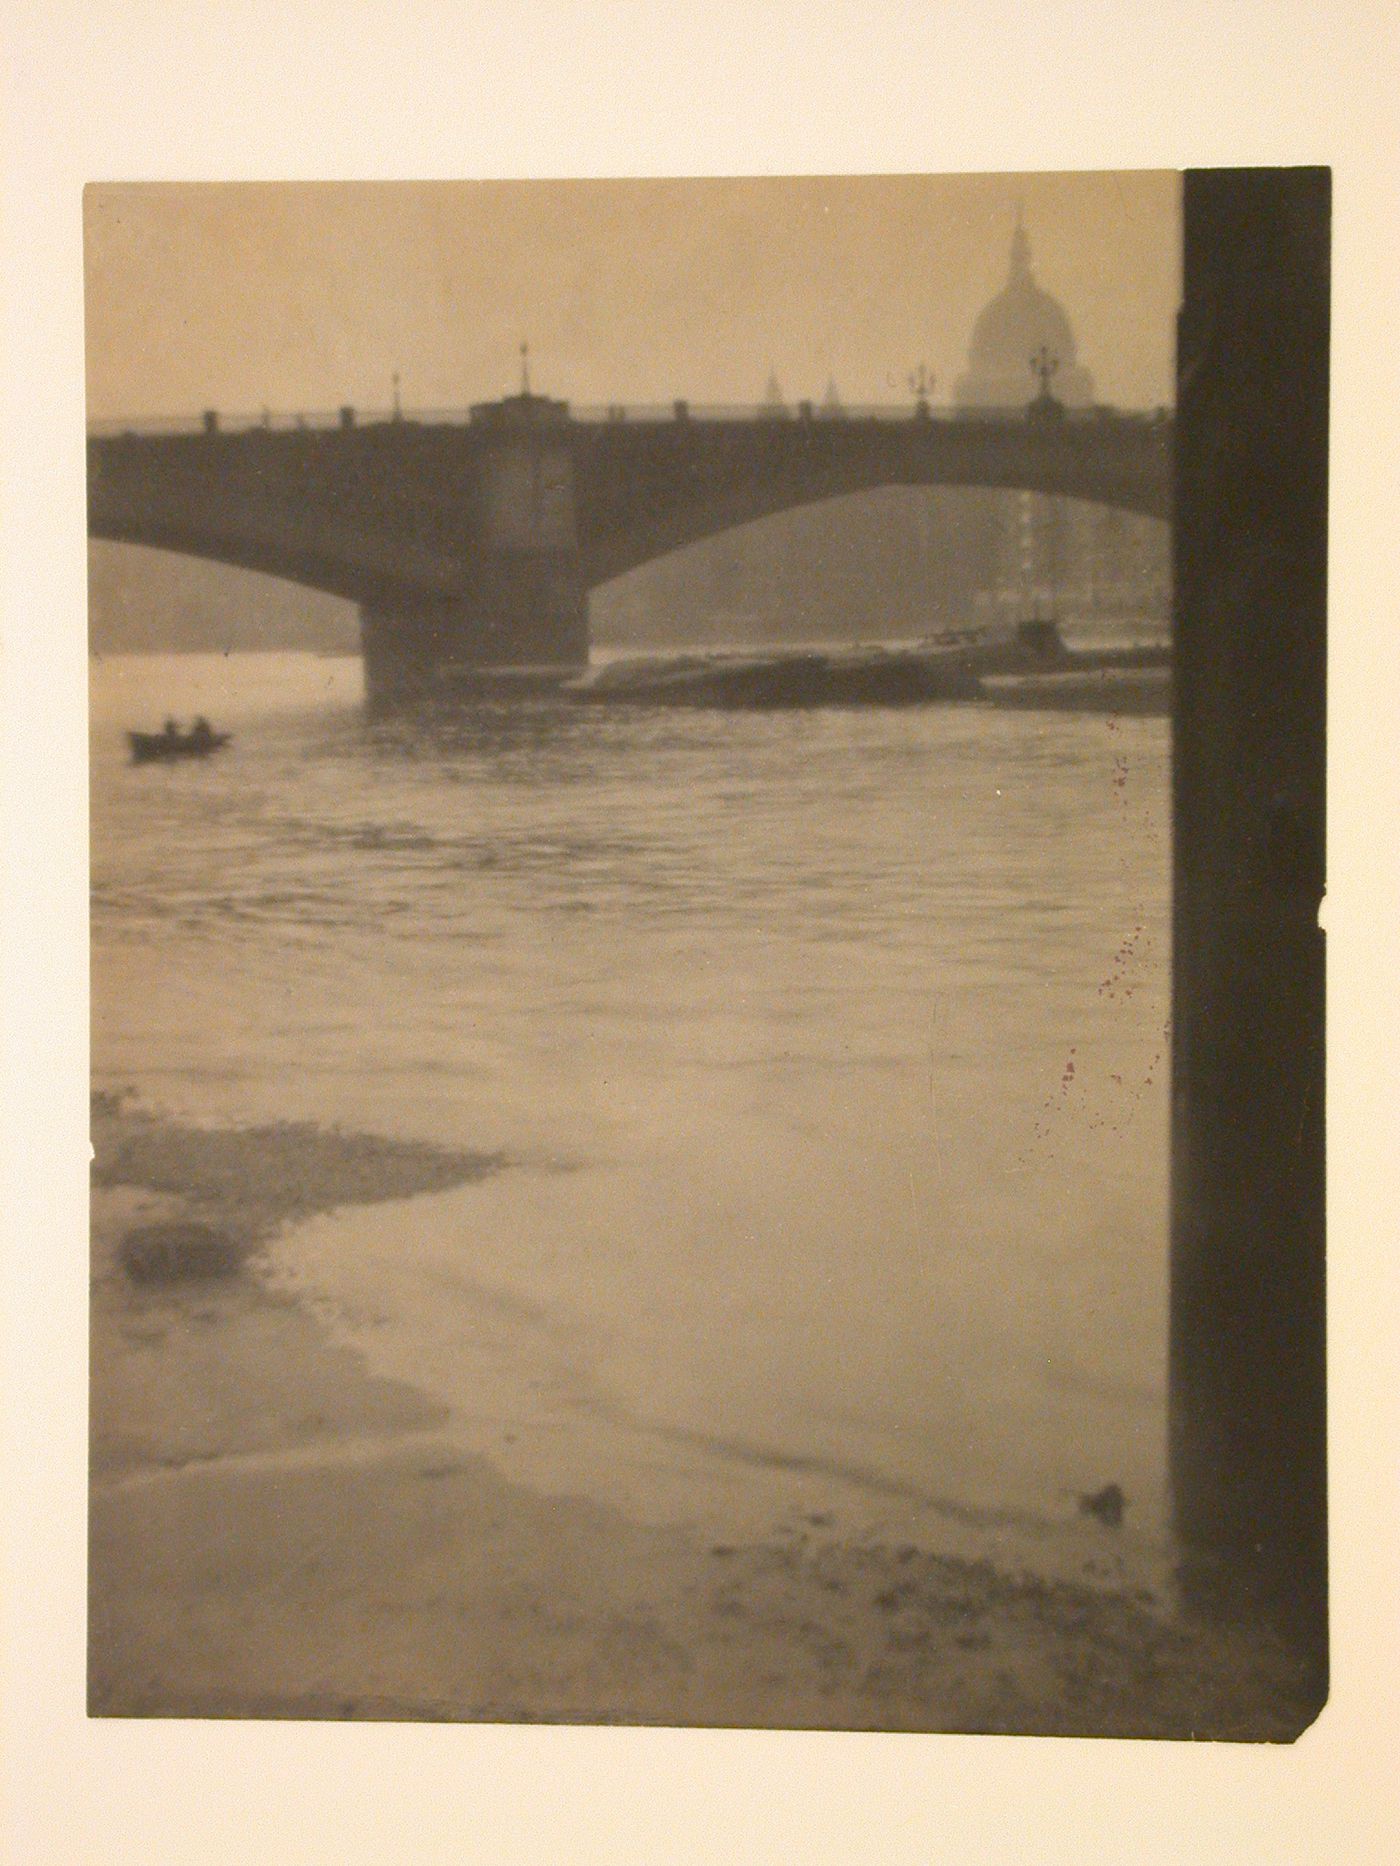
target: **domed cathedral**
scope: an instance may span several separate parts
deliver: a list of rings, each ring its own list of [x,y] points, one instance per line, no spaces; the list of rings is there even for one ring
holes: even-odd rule
[[[1074,501],[1017,492],[996,496],[989,583],[978,602],[1000,622],[1052,615],[1069,621],[1109,616],[1165,622],[1169,601],[1168,549],[1164,529],[1147,520]],[[1029,236],[1018,211],[1006,284],[977,317],[970,339],[967,368],[955,386],[955,410],[964,417],[1024,418],[1032,402],[1044,392],[1071,411],[1095,404],[1094,377],[1079,363],[1075,337],[1066,309],[1034,280]]]
[[[1078,364],[1075,339],[1067,314],[1055,299],[1036,284],[1032,269],[1029,238],[1019,215],[1012,238],[1008,282],[976,319],[969,346],[968,367],[955,387],[955,406],[966,412],[1023,412],[1043,386],[1037,369],[1045,371],[1044,384],[1058,401],[1071,408],[1091,405],[1095,397],[1092,376]]]

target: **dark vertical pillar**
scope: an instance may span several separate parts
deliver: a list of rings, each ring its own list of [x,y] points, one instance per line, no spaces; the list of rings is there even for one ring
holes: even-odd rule
[[[361,617],[368,694],[372,702],[492,689],[556,678],[586,666],[589,648],[587,591],[582,578],[575,514],[574,465],[567,405],[526,393],[472,410],[472,429],[477,442],[471,496],[461,522],[471,541],[470,571],[457,593],[387,606],[363,605]]]
[[[1179,333],[1175,484],[1175,782],[1171,1470],[1187,1603],[1279,1627],[1296,1647],[1315,1705],[1326,1698],[1327,1634],[1324,1300],[1324,949],[1316,918],[1323,886],[1330,174],[1325,169],[1190,171],[1184,181],[1184,294]]]
[[[586,667],[589,641],[588,598],[575,553],[514,551],[482,553],[470,591],[457,598],[361,606],[360,616],[367,694],[373,704],[436,697],[528,684],[532,671],[544,683]]]

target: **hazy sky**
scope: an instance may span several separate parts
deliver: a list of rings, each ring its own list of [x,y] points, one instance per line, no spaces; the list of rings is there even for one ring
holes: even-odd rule
[[[529,338],[534,388],[579,402],[757,401],[772,367],[788,399],[820,398],[832,376],[846,402],[905,399],[907,374],[922,361],[935,372],[941,401],[963,367],[973,318],[1004,281],[1017,204],[1023,209],[1038,282],[1064,304],[1101,400],[1146,407],[1170,400],[1179,280],[1179,177],[1172,172],[526,183],[98,185],[85,194],[89,417],[236,411],[387,407],[395,368],[407,407],[458,407],[517,387],[519,340]]]

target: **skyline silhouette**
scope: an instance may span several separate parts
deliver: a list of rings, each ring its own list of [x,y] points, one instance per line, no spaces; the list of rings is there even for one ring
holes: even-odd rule
[[[529,342],[533,388],[581,404],[672,401],[759,403],[771,373],[789,402],[821,399],[832,381],[844,403],[907,401],[909,371],[925,365],[944,399],[963,366],[975,317],[1003,283],[1018,213],[1029,235],[1038,282],[1065,305],[1103,401],[1142,408],[1170,401],[1179,279],[1179,178],[1169,170],[1069,174],[451,183],[100,184],[85,191],[89,419],[182,416],[206,407],[245,412],[359,407],[456,408],[518,389],[521,341]]]

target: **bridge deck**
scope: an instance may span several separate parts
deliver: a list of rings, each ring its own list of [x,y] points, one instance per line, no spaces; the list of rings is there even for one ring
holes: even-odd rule
[[[941,405],[923,410],[909,404],[812,405],[808,414],[803,404],[776,409],[764,405],[686,403],[681,417],[673,404],[570,405],[568,414],[574,422],[588,425],[615,422],[645,425],[687,420],[695,422],[792,421],[905,423],[926,420],[942,422],[977,420],[1012,426],[1025,421],[1024,410],[970,410]],[[341,409],[296,411],[266,409],[257,411],[215,411],[219,433],[324,431],[342,428]],[[197,434],[206,431],[204,413],[104,418],[88,423],[89,439]],[[463,427],[471,425],[470,407],[404,410],[358,408],[353,411],[356,427],[408,426]],[[1065,419],[1074,424],[1109,422],[1148,426],[1171,422],[1170,412],[1164,409],[1137,411],[1097,407],[1065,410]]]
[[[265,571],[389,612],[478,598],[497,558],[531,548],[572,557],[569,577],[588,589],[659,556],[760,517],[883,486],[957,486],[1028,491],[1087,500],[1165,520],[1170,514],[1172,423],[1167,416],[1038,407],[1027,414],[985,415],[889,408],[789,415],[769,409],[577,410],[537,397],[438,418],[337,418],[313,427],[309,418],[262,419],[231,428],[214,417],[88,437],[89,531],[95,537],[146,544]]]

